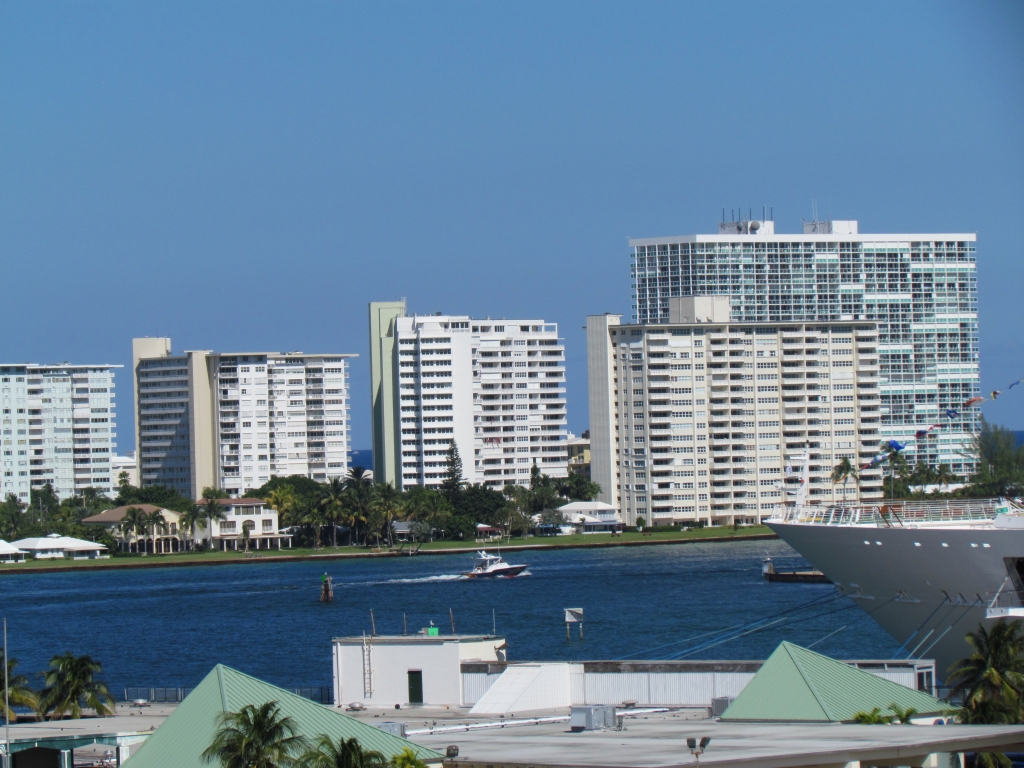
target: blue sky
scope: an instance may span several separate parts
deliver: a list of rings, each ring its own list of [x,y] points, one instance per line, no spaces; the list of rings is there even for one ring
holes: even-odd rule
[[[778,231],[797,231],[816,199],[820,214],[859,219],[862,232],[978,232],[982,383],[986,391],[1024,376],[1024,7],[1023,3],[319,3],[96,3],[7,2],[0,5],[0,282],[3,298],[0,359],[121,363],[119,452],[132,448],[130,339],[140,335],[170,335],[175,348],[268,349],[358,352],[353,375],[354,446],[370,446],[366,302],[405,296],[414,311],[539,318],[558,322],[567,343],[570,429],[587,427],[584,321],[587,313],[630,313],[627,238],[712,231],[724,208],[773,206]],[[995,422],[1024,429],[1024,389],[1019,388],[983,410]]]

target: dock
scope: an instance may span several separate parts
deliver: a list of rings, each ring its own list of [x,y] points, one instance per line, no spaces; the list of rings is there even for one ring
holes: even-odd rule
[[[762,575],[765,580],[769,582],[792,583],[832,583],[822,572],[817,570],[799,571],[777,572],[771,557],[766,557],[762,563]]]

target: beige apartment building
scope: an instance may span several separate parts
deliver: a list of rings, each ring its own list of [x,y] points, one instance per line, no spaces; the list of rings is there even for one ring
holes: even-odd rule
[[[642,517],[647,524],[693,523],[702,520],[705,524],[754,523],[768,517],[784,503],[786,487],[800,482],[799,464],[807,457],[810,473],[809,504],[842,503],[845,492],[829,480],[833,467],[845,457],[858,466],[880,451],[877,334],[874,322],[804,322],[770,323],[730,322],[729,297],[672,297],[668,321],[623,326],[620,315],[591,315],[587,320],[592,479],[602,487],[601,501],[615,505],[628,525]],[[861,471],[860,483],[848,482],[844,498],[850,502],[882,498],[881,469]]]
[[[277,476],[302,475],[321,482],[347,474],[351,435],[348,360],[353,354],[307,354],[300,352],[256,352],[224,353],[201,349],[172,354],[170,338],[133,338],[133,364],[135,392],[138,475],[142,486],[164,485],[197,500],[205,487],[218,488],[235,498]]]

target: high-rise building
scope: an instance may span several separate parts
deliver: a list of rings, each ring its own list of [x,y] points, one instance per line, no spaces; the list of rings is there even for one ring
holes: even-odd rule
[[[618,507],[625,522],[634,525],[641,516],[648,523],[755,523],[771,515],[783,503],[786,480],[798,483],[802,463],[809,461],[809,501],[826,503],[881,499],[881,469],[865,470],[845,488],[830,481],[833,466],[847,458],[855,468],[880,452],[877,335],[874,323],[730,323],[728,298],[671,298],[669,320],[624,326],[617,315],[588,316],[588,368],[590,376],[591,476],[602,488],[600,500]]]
[[[117,485],[111,473],[111,457],[115,446],[116,428],[114,393],[114,369],[124,367],[116,365],[65,365],[0,364],[0,403],[2,407],[2,476],[0,480],[0,495],[11,493],[26,503],[32,490],[50,483],[55,493],[63,499],[90,487],[107,494]]]
[[[380,352],[370,360],[373,404],[375,477],[395,483],[398,488],[439,485],[444,477],[445,457],[452,440],[459,447],[465,481],[500,488],[509,483],[528,484],[532,466],[552,477],[567,477],[564,348],[556,325],[539,320],[474,320],[467,316],[405,316],[404,303],[376,304],[371,304],[371,350]],[[374,326],[374,318],[387,318]]]
[[[670,297],[700,295],[731,295],[731,323],[767,323],[873,322],[878,326],[880,437],[906,442],[907,461],[949,466],[956,474],[968,474],[975,468],[967,455],[979,418],[977,409],[962,409],[962,404],[979,393],[978,333],[975,234],[860,234],[857,221],[805,221],[802,234],[776,234],[773,221],[744,220],[721,223],[717,234],[629,240],[634,320],[642,324],[668,321]],[[941,422],[937,438],[918,443],[913,439],[916,431]]]
[[[165,485],[198,500],[206,486],[222,489],[234,497],[267,482],[272,476],[300,475],[321,481],[347,474],[350,448],[350,410],[348,361],[352,354],[317,354],[265,352],[227,353],[194,350],[171,355],[170,339],[133,339],[133,362],[135,374],[138,473],[142,485]]]

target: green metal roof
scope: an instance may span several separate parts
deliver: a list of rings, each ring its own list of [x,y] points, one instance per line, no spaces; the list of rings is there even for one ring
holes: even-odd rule
[[[915,708],[920,715],[940,714],[949,709],[948,704],[928,695],[787,642],[782,642],[722,716],[725,721],[824,722],[850,722],[858,712],[869,712],[876,707],[888,715],[891,703],[904,708]]]
[[[204,679],[125,763],[129,768],[210,768],[210,764],[203,762],[200,755],[211,743],[217,727],[217,717],[224,712],[234,712],[249,704],[258,705],[271,701],[277,701],[283,714],[291,717],[296,723],[298,732],[313,741],[325,733],[335,739],[356,737],[363,749],[380,751],[387,759],[409,746],[425,761],[436,762],[443,758],[441,754],[417,745],[327,707],[219,664]]]

